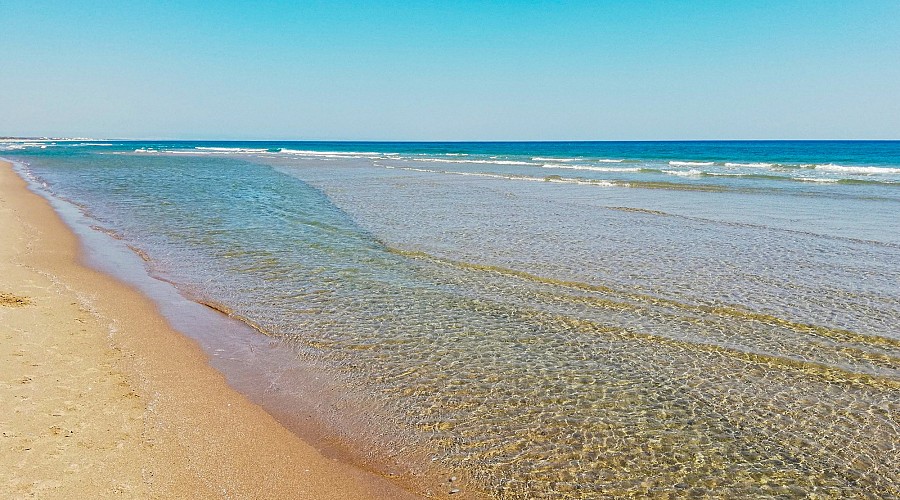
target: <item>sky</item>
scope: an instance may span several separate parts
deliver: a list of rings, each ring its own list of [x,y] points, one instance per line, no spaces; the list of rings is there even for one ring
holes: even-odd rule
[[[900,0],[819,1],[440,1],[391,2],[289,1],[82,1],[0,0],[0,136],[69,136],[104,138],[357,140],[671,140],[756,139],[900,139]]]

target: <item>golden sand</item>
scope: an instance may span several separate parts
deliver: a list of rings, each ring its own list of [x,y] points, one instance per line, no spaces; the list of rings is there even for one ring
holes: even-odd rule
[[[289,498],[300,499],[409,498],[417,497],[381,477],[328,458],[284,428],[267,413],[230,388],[194,342],[171,328],[150,300],[120,282],[81,264],[79,242],[44,199],[30,191],[7,163],[0,163],[0,409],[0,498],[95,498],[110,497],[175,498]]]

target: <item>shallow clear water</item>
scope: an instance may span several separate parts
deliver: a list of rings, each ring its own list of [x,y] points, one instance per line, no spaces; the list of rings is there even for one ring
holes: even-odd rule
[[[345,379],[347,397],[368,392],[361,411],[385,416],[398,440],[413,442],[447,470],[463,470],[490,494],[505,497],[596,497],[674,493],[686,496],[897,496],[900,483],[900,166],[900,143],[775,142],[767,143],[513,143],[509,144],[295,143],[113,143],[109,146],[40,143],[0,145],[0,155],[27,164],[27,171],[55,195],[79,204],[103,229],[115,232],[145,255],[151,270],[199,299],[213,301],[295,347],[299,362],[324,367]]]

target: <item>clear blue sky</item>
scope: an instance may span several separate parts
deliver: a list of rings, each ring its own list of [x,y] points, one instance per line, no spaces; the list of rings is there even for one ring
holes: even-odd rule
[[[57,1],[0,0],[0,135],[38,135],[149,138],[445,140],[791,139],[798,138],[900,139],[900,0],[740,1],[403,2]]]

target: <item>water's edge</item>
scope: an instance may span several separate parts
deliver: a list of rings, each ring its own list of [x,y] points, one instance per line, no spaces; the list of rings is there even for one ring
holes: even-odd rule
[[[138,291],[151,300],[173,329],[197,343],[208,358],[208,363],[223,375],[228,385],[274,417],[279,423],[327,457],[387,479],[410,491],[431,497],[441,494],[452,476],[455,489],[463,486],[468,493],[478,498],[477,488],[459,471],[445,471],[427,460],[425,450],[404,447],[400,454],[390,450],[375,450],[369,447],[377,444],[359,438],[373,432],[365,427],[368,423],[341,420],[329,422],[321,415],[322,407],[331,407],[336,414],[346,403],[341,396],[333,394],[342,384],[334,378],[334,374],[302,363],[292,347],[232,315],[220,306],[189,296],[175,283],[152,274],[142,251],[103,231],[75,204],[54,195],[37,184],[20,162],[0,157],[0,161],[11,164],[15,173],[26,182],[29,190],[45,199],[68,228],[77,236],[81,246],[80,258],[86,266],[103,273]],[[290,375],[290,388],[272,379],[286,373]]]
[[[221,346],[227,325],[212,331],[211,363],[231,364],[261,406],[323,447],[344,447],[384,475],[437,479],[439,496],[457,488],[446,475],[466,470],[485,492],[504,498],[641,496],[677,490],[692,496],[853,496],[866,491],[893,497],[896,475],[900,308],[896,203],[900,201],[900,142],[889,144],[704,145],[699,152],[709,156],[722,147],[734,155],[723,163],[701,162],[715,179],[692,173],[697,145],[678,144],[669,154],[682,159],[637,161],[645,167],[605,165],[633,161],[602,146],[590,147],[594,165],[580,165],[576,148],[550,146],[506,147],[506,156],[496,156],[484,146],[423,157],[418,149],[360,148],[343,144],[321,152],[281,143],[265,149],[238,144],[121,144],[34,145],[44,151],[11,152],[38,187],[84,218],[85,238],[101,238],[100,249],[116,243],[131,262],[100,255],[95,265],[161,282],[173,299],[245,324],[234,347]],[[808,183],[729,175],[735,170],[767,169],[791,178],[821,169],[823,178],[880,181]],[[538,176],[552,156],[552,168],[576,170],[580,180]],[[758,163],[764,159],[795,160],[804,155],[816,165]],[[182,332],[198,328],[178,309],[169,318],[188,321]]]

